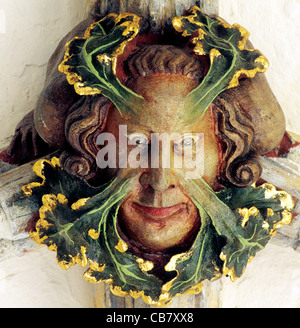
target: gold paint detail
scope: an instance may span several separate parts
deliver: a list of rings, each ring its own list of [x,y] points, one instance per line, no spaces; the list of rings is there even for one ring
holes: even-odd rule
[[[200,26],[197,32],[198,36],[194,37],[191,41],[195,45],[194,52],[198,55],[207,55],[203,48],[202,40],[203,40],[206,33],[203,29],[204,24],[195,20],[197,16],[197,11],[205,14],[198,6],[193,6],[189,11],[190,15],[186,16],[178,16],[173,18],[172,23],[175,30],[183,35],[184,37],[191,36],[183,26],[183,20],[188,20],[192,24]],[[241,69],[236,71],[234,75],[229,84],[228,89],[238,86],[240,76],[243,75],[249,78],[253,78],[258,72],[265,72],[269,66],[269,61],[264,55],[260,55],[255,61],[261,65],[251,70]],[[220,24],[226,29],[237,29],[239,32],[242,38],[238,43],[238,49],[242,51],[245,50],[250,51],[254,51],[257,49],[245,49],[245,46],[250,34],[246,29],[238,24],[231,25],[227,23],[220,17],[216,17]],[[210,63],[212,64],[215,58],[220,56],[221,54],[217,49],[213,49],[209,51]]]
[[[267,221],[263,221],[262,228],[266,230],[269,230],[269,223]]]
[[[128,292],[123,291],[121,287],[120,286],[116,286],[110,285],[110,289],[113,294],[121,297],[125,297],[128,296]]]
[[[76,263],[83,267],[89,263],[90,267],[84,274],[84,278],[91,283],[96,283],[103,282],[111,284],[110,288],[113,294],[124,297],[129,296],[136,298],[142,297],[145,303],[158,307],[162,307],[170,305],[173,299],[169,292],[174,282],[178,277],[179,273],[176,267],[178,261],[182,261],[187,259],[191,256],[190,252],[181,253],[173,256],[165,267],[166,271],[177,271],[177,276],[162,286],[160,298],[156,302],[143,291],[123,291],[120,286],[113,286],[113,278],[98,280],[93,276],[93,272],[103,272],[106,266],[87,259],[86,253],[87,249],[81,245],[80,252],[75,256],[70,256],[68,261],[57,261],[61,267],[65,270]],[[59,205],[68,205],[68,199],[62,194],[55,195],[49,194],[45,194],[42,198],[42,205],[39,211],[40,218],[36,224],[36,231],[30,232],[30,236],[32,240],[39,244],[43,244],[47,236],[40,238],[40,230],[48,228],[52,224],[47,221],[47,215],[51,212]],[[265,198],[279,201],[284,210],[281,213],[281,220],[275,224],[270,232],[271,238],[276,234],[277,229],[291,222],[292,216],[291,212],[294,207],[294,203],[292,198],[286,191],[277,191],[275,187],[268,182],[257,188],[263,188]],[[32,194],[32,190],[36,185],[41,186],[45,183],[45,177],[43,171],[45,162],[54,167],[60,167],[59,158],[52,158],[52,161],[44,160],[40,160],[34,165],[33,169],[36,174],[43,179],[43,183],[33,183],[23,187],[29,196]],[[215,280],[222,275],[228,275],[233,282],[238,279],[233,268],[229,269],[227,266],[228,256],[221,252],[220,259],[224,262],[222,272],[215,266]],[[243,229],[251,216],[256,216],[260,211],[254,206],[250,208],[241,208],[237,210],[242,217],[241,225]],[[152,262],[139,258],[136,261],[143,272],[147,272],[153,269],[154,265]],[[202,281],[183,293],[184,294],[199,294],[203,287]],[[116,249],[121,252],[126,252],[128,248],[127,244],[120,239]],[[82,199],[72,205],[76,209],[84,205],[88,199]],[[90,229],[88,233],[93,239],[99,238],[99,233],[94,229]],[[57,251],[57,247],[54,243],[48,246],[48,250]],[[274,211],[268,207],[267,216],[269,217],[274,215]],[[268,230],[269,224],[264,220],[263,228]],[[248,263],[254,258],[249,257]],[[178,292],[175,297],[181,296]]]
[[[177,254],[173,256],[172,257],[168,263],[165,267],[165,270],[170,272],[171,271],[176,271],[176,265],[177,261],[182,260],[184,260],[190,257],[190,253],[187,252],[183,253]]]
[[[82,198],[71,205],[72,210],[78,210],[82,208],[84,205],[85,207],[85,205],[90,198]]]
[[[211,51],[210,49],[209,57],[210,55],[210,60],[211,64],[212,64],[215,58],[222,56],[220,52],[218,52],[220,51],[216,49],[212,49]]]
[[[256,74],[256,73],[261,72],[263,73],[264,72],[268,69],[269,65],[269,62],[265,56],[261,55],[255,61],[256,63],[260,63],[262,67],[259,67],[259,66],[251,70],[239,69],[241,70],[236,71],[232,79],[229,84],[228,89],[236,87],[239,83],[239,79],[241,75],[245,75],[243,76],[250,78],[254,78]],[[248,51],[253,51],[253,49],[248,49]]]
[[[238,29],[242,37],[242,41],[241,39],[238,43],[238,47],[241,51],[244,50],[246,43],[250,35],[250,33],[243,27],[236,23],[231,26]],[[229,27],[230,28],[231,28],[230,24]]]
[[[41,183],[37,182],[33,182],[26,185],[21,188],[25,195],[29,197],[32,195],[34,187],[35,188],[40,187],[44,185],[46,180],[43,170],[44,170],[44,164],[47,163],[51,165],[54,168],[58,167],[61,168],[60,161],[59,163],[59,158],[55,157],[53,157],[50,161],[45,159],[38,160],[33,166],[33,170],[38,177],[42,178],[43,181]]]
[[[85,271],[84,276],[83,274],[84,279],[88,281],[89,283],[98,284],[101,282],[107,283],[110,284],[114,283],[112,278],[106,279],[101,279],[100,281],[95,277],[93,276],[93,272],[96,271],[100,271],[100,272],[104,271],[105,267],[105,264],[102,268],[103,268],[103,270],[93,270],[91,267]],[[100,268],[101,269],[101,266]]]
[[[40,229],[46,229],[50,226],[53,225],[47,221],[46,219],[47,215],[46,214],[49,210],[52,214],[52,211],[56,208],[58,204],[65,204],[68,202],[65,196],[61,194],[58,194],[57,196],[49,194],[45,194],[47,195],[43,195],[42,200],[43,205],[41,207],[39,211],[39,216],[40,218],[36,224],[36,231],[30,232],[30,236],[32,240],[38,244],[43,244],[43,242],[47,239],[47,235],[40,239]],[[56,251],[56,245],[51,245],[47,247],[51,250]]]
[[[275,224],[274,225],[272,231],[270,231],[271,237],[274,237],[276,234],[278,229],[285,225],[289,224],[291,222],[292,218],[292,214],[289,210],[285,210],[281,213],[281,218],[283,219]]]
[[[114,283],[112,278],[108,279],[99,279],[101,280],[96,279],[93,275],[93,271],[90,267],[84,274],[84,278],[89,282],[91,283],[98,284],[102,282],[109,284],[110,284],[110,289],[113,294],[120,297],[125,297],[130,296],[135,299],[137,299],[141,297],[146,304],[155,306],[156,307],[164,307],[170,305],[172,302],[173,298],[171,298],[168,292],[162,292],[162,293],[157,301],[155,301],[149,296],[145,295],[145,291],[141,291],[131,290],[127,292],[122,290],[122,287],[118,286],[114,286],[113,283]]]
[[[199,26],[199,29],[204,26],[203,25],[201,22],[195,21],[195,19],[197,15],[197,11],[204,13],[199,7],[195,6],[192,6],[189,11],[190,15],[188,16],[177,16],[172,19],[172,24],[175,30],[183,35],[184,37],[191,36],[191,33],[188,33],[187,30],[186,31],[183,27],[182,19],[186,19],[191,23]]]
[[[265,198],[268,199],[272,198],[273,199],[277,199],[280,201],[281,207],[285,208],[288,211],[292,211],[295,205],[295,204],[292,198],[292,196],[285,191],[277,191],[275,187],[271,184],[270,183],[266,183],[261,186],[265,189]]]
[[[232,26],[233,25],[231,25],[224,20],[220,17],[216,17],[219,22],[221,23],[218,23],[224,27],[224,28],[229,29],[227,28],[232,28]],[[237,25],[239,24],[234,24],[233,26],[236,25]]]
[[[280,214],[281,216],[281,220],[274,224],[272,230],[269,230],[270,226],[267,221],[263,221],[262,228],[267,229],[272,239],[275,236],[279,228],[290,223],[292,219],[292,211],[295,205],[292,196],[285,191],[278,191],[275,186],[269,183],[265,183],[258,187],[255,184],[251,185],[255,188],[261,188],[265,189],[265,193],[264,195],[266,199],[271,199],[278,200],[283,210]],[[242,220],[241,225],[244,228],[250,216],[259,214],[259,210],[255,207],[248,208],[238,209],[238,213],[242,216]],[[232,281],[236,281],[239,277],[236,276],[234,268],[228,269],[227,264],[228,256],[221,252],[220,259],[224,262],[223,267],[223,275],[229,276]],[[267,216],[269,217],[274,215],[274,211],[270,208],[267,208]],[[247,265],[254,257],[252,256],[248,258]]]
[[[120,286],[114,286],[112,279],[96,281],[95,277],[93,277],[91,268],[86,271],[84,276],[89,282],[96,283],[105,282],[111,284],[110,289],[113,294],[117,296],[123,297],[130,296],[135,299],[137,299],[141,297],[146,304],[160,308],[165,307],[171,305],[174,297],[179,297],[181,294],[177,294],[173,297],[171,297],[169,291],[172,286],[173,282],[177,279],[178,271],[177,272],[177,276],[170,281],[164,284],[161,289],[161,293],[157,301],[153,300],[150,296],[145,295],[145,291],[136,291],[130,290],[129,292],[125,291],[124,292]],[[165,268],[172,270],[176,269],[176,262],[178,259],[182,259],[189,255],[187,253],[184,253],[173,256],[172,258]],[[152,262],[148,261],[138,258],[136,263],[139,263],[141,270],[146,272],[151,270],[154,266]],[[200,293],[202,290],[204,284],[200,283],[191,288],[182,294],[186,294],[192,295]]]
[[[57,196],[50,194],[45,194],[42,198],[42,205],[39,211],[39,219],[36,224],[35,231],[31,231],[29,234],[32,240],[38,244],[43,245],[48,236],[40,237],[41,234],[40,229],[46,229],[53,224],[47,222],[47,216],[49,212],[53,214],[53,210],[59,205],[67,205],[68,201],[66,197],[62,194],[58,194]],[[83,267],[87,265],[86,247],[81,246],[79,253],[75,256],[69,255],[69,260],[67,261],[64,260],[60,261],[57,258],[57,262],[61,267],[61,268],[65,270],[69,269],[72,265],[78,264]],[[47,248],[51,251],[57,252],[57,246],[55,243],[51,243]]]
[[[229,269],[226,265],[227,263],[228,256],[221,252],[220,257],[220,259],[224,262],[223,267],[223,271],[222,269],[223,275],[228,276],[230,277],[231,281],[235,281],[239,278],[237,277],[236,277],[234,268]]]
[[[123,297],[130,296],[136,299],[141,297],[146,304],[151,305],[157,307],[164,307],[169,305],[172,303],[172,299],[170,297],[169,293],[162,293],[157,301],[155,301],[149,296],[145,295],[145,291],[134,291],[124,292],[119,286],[115,286],[111,285],[110,287],[111,291],[114,295]]]
[[[110,287],[113,294],[124,297],[125,296],[131,296],[134,298],[142,297],[145,303],[158,307],[164,307],[169,305],[173,302],[168,291],[171,287],[173,280],[170,282],[162,286],[162,293],[157,301],[155,301],[149,296],[145,295],[144,291],[129,291],[131,292],[122,291],[122,288],[118,286],[113,286],[114,282],[112,278],[99,280],[93,276],[93,271],[103,272],[105,269],[105,263],[104,265],[94,262],[87,258],[86,253],[87,249],[83,246],[81,246],[80,251],[76,256],[69,256],[68,262],[64,260],[60,261],[56,258],[56,260],[62,269],[67,270],[73,265],[78,264],[83,267],[89,263],[90,267],[84,272],[84,277],[89,283],[97,283],[104,282],[112,285]],[[40,245],[44,245],[44,241],[49,237],[45,236],[40,239],[40,229],[45,229],[52,225],[46,220],[48,211],[52,212],[59,204],[64,205],[68,205],[68,199],[63,194],[59,194],[56,196],[52,194],[45,194],[42,198],[42,205],[39,211],[39,219],[36,224],[36,230],[29,233],[32,240]],[[46,180],[43,171],[44,167],[44,163],[48,163],[53,167],[60,167],[59,159],[54,157],[49,161],[44,159],[40,160],[34,165],[33,169],[36,174],[44,180],[40,183],[34,182],[23,187],[22,189],[27,196],[32,196],[32,188],[43,186]],[[142,263],[141,259],[138,259],[139,267],[146,272],[151,270],[154,266],[153,262],[146,261]],[[80,199],[79,201],[73,204],[73,210],[78,209],[85,204],[88,199]],[[121,239],[116,247],[120,251],[125,252],[128,247]],[[93,239],[99,238],[99,233],[94,229],[90,229],[88,233]],[[57,245],[53,243],[47,246],[50,251],[57,252]],[[182,256],[186,255],[185,253],[180,255]]]
[[[100,234],[95,229],[91,229],[88,231],[88,235],[93,239],[96,240],[98,239]]]
[[[185,295],[194,295],[198,294],[202,292],[203,288],[204,287],[202,282],[192,287],[183,293]]]
[[[128,246],[124,241],[120,239],[118,243],[115,247],[119,252],[123,253],[127,251],[128,250]]]
[[[244,228],[246,224],[249,220],[250,216],[256,216],[259,212],[259,210],[255,207],[254,206],[250,208],[240,208],[239,207],[238,212],[242,217],[241,227],[242,226]]]
[[[134,291],[130,290],[129,292],[123,291],[120,286],[113,286],[113,279],[99,280],[101,281],[96,280],[92,275],[93,267],[87,270],[84,276],[88,281],[94,283],[105,282],[111,284],[110,289],[114,295],[123,297],[130,296],[136,299],[141,297],[146,304],[155,306],[156,307],[163,307],[171,305],[174,297],[178,297],[182,294],[177,294],[173,297],[171,297],[169,291],[179,274],[178,270],[176,268],[176,263],[180,260],[185,260],[190,256],[190,252],[185,252],[173,256],[165,267],[165,271],[176,271],[177,273],[176,277],[162,286],[161,290],[161,294],[158,300],[154,301],[151,297],[147,296],[144,291]],[[268,198],[273,197],[279,197],[281,204],[286,204],[290,209],[292,205],[290,196],[285,192],[277,191],[275,187],[269,184],[260,186],[266,189],[266,194]],[[220,255],[220,259],[224,262],[222,272],[220,272],[219,268],[215,266],[215,277],[210,281],[213,281],[219,278],[223,275],[228,275],[232,281],[236,281],[239,277],[236,276],[233,268],[230,269],[226,266],[227,262],[227,256],[222,253]],[[260,211],[254,206],[250,208],[237,209],[238,211],[243,218],[242,226],[244,227],[250,216],[256,216]],[[281,215],[282,216],[282,220],[276,224],[274,230],[285,224],[289,224],[291,217],[289,210],[284,210]],[[203,282],[202,282],[192,287],[183,293],[188,295],[199,294],[203,288]],[[148,263],[149,262],[139,258],[137,261],[142,271],[146,272],[152,269],[152,262]],[[274,213],[272,209],[267,209],[267,215],[271,217]],[[264,220],[263,228],[268,229],[268,223]],[[98,264],[98,271],[104,271],[105,265],[100,268]],[[254,257],[252,256],[248,258],[248,263],[250,263]]]
[[[239,216],[240,214],[242,217],[241,227],[242,226],[244,228],[249,219],[249,210],[246,208],[242,208],[244,209],[238,209]]]
[[[228,256],[221,252],[220,257],[220,259],[224,262],[222,271],[224,276],[226,276],[230,277],[231,281],[234,282],[239,278],[241,277],[237,276],[236,276],[234,268],[229,269],[227,266]],[[252,260],[253,260],[254,256],[250,256],[247,262],[248,265]],[[244,271],[242,274],[243,275]],[[245,269],[244,270],[245,272]]]
[[[100,264],[96,262],[89,259],[88,262],[89,260],[90,269],[94,271],[103,272],[106,266],[105,264],[103,265]]]
[[[140,17],[134,14],[127,13],[123,13],[119,15],[111,13],[99,21],[92,24],[86,31],[83,38],[75,37],[71,40],[65,45],[65,54],[64,59],[58,68],[60,72],[66,75],[69,84],[74,86],[76,93],[80,95],[92,95],[101,94],[101,90],[84,85],[82,81],[82,77],[76,73],[72,71],[73,67],[66,64],[66,62],[73,56],[70,52],[71,45],[74,40],[79,39],[88,40],[91,36],[91,32],[98,23],[101,23],[101,21],[110,17],[114,20],[115,25],[124,19],[130,16],[132,17],[132,20],[121,23],[120,26],[126,27],[125,28],[122,34],[125,36],[132,32],[132,35],[126,40],[121,43],[118,47],[111,55],[107,54],[97,55],[98,62],[107,64],[112,63],[112,68],[115,75],[116,73],[117,57],[123,53],[128,42],[129,42],[135,38],[139,31],[139,23],[141,19]]]
[[[135,261],[139,264],[139,268],[140,268],[142,272],[146,272],[151,271],[154,267],[154,263],[151,261],[145,261],[144,259],[140,258],[139,258]]]

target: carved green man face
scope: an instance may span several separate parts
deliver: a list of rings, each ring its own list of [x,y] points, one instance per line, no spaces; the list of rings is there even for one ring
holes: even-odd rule
[[[191,165],[197,154],[199,161],[203,161],[204,172],[197,172],[199,176],[203,175],[204,179],[212,186],[216,181],[219,157],[218,144],[214,132],[214,125],[212,113],[208,111],[204,117],[199,119],[193,124],[183,124],[182,116],[183,108],[183,100],[189,92],[199,84],[198,80],[179,74],[171,74],[162,73],[136,77],[132,89],[148,100],[135,117],[121,117],[116,108],[112,109],[105,130],[116,136],[117,144],[117,149],[120,149],[119,141],[119,126],[126,126],[128,142],[132,144],[127,151],[137,150],[139,144],[139,157],[138,182],[120,206],[119,223],[123,232],[133,241],[136,247],[145,248],[149,251],[171,252],[188,249],[194,240],[200,225],[200,220],[196,206],[182,188],[178,174],[185,176],[197,169],[195,165]],[[151,57],[158,56],[157,52],[165,47],[151,47],[146,50],[153,52]],[[172,47],[163,53],[164,57],[172,56]],[[127,163],[127,171],[135,170],[130,163]],[[168,163],[162,163],[168,157]],[[127,141],[125,146],[121,149],[127,148]],[[168,148],[162,150],[162,146]],[[144,163],[140,160],[144,157]],[[154,152],[155,147],[159,150]],[[134,63],[139,59],[135,58]]]
[[[257,49],[245,50],[248,33],[238,25],[230,26],[220,19],[207,16],[198,7],[193,7],[186,16],[173,18],[173,27],[188,40],[179,46],[155,44],[140,44],[137,38],[139,17],[131,14],[109,15],[90,27],[83,38],[76,38],[67,45],[65,58],[60,67],[78,94],[86,96],[80,107],[72,109],[66,121],[67,140],[76,153],[64,153],[59,160],[37,162],[34,169],[44,182],[27,185],[23,189],[28,196],[42,194],[40,218],[31,234],[34,240],[56,251],[58,261],[64,269],[76,263],[90,266],[84,276],[91,282],[108,282],[115,294],[122,296],[143,297],[146,303],[161,306],[169,304],[173,297],[186,293],[200,292],[202,281],[215,279],[223,275],[229,275],[233,281],[242,275],[249,260],[262,249],[280,226],[289,223],[293,206],[292,198],[284,191],[278,192],[270,183],[257,187],[253,185],[262,173],[258,155],[266,153],[277,145],[284,130],[281,110],[264,79],[254,75],[267,69],[267,60]],[[271,134],[269,127],[278,125],[279,133]],[[134,49],[130,54],[125,53],[127,48]],[[99,175],[105,183],[99,185]]]

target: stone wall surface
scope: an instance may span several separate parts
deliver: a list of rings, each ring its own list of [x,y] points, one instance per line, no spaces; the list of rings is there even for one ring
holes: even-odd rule
[[[300,134],[300,122],[299,124],[300,110],[299,104],[300,98],[300,82],[298,77],[300,76],[300,67],[299,63],[300,53],[300,49],[299,45],[300,39],[300,0],[263,0],[259,1],[239,0],[219,0],[219,15],[231,24],[238,23],[250,32],[250,39],[255,48],[259,49],[269,60],[270,66],[266,73],[269,83],[286,116],[287,130]]]
[[[0,8],[1,12],[0,19],[4,28],[0,29],[0,63],[1,68],[0,81],[1,86],[0,91],[0,120],[1,124],[0,135],[0,149],[6,146],[14,132],[15,127],[25,114],[32,110],[36,104],[37,98],[43,87],[48,59],[54,51],[59,41],[79,22],[85,17],[87,5],[85,0],[0,0]]]

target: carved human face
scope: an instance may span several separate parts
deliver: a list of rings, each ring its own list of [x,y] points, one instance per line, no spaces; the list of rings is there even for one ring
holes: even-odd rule
[[[178,178],[178,174],[185,174],[191,170],[183,165],[182,169],[175,168],[174,162],[185,155],[181,152],[176,152],[176,148],[171,145],[170,150],[171,163],[170,168],[162,168],[160,164],[159,168],[138,168],[138,182],[122,203],[119,213],[119,222],[124,233],[130,238],[152,251],[163,251],[181,246],[189,247],[202,224],[196,207],[183,189]],[[206,115],[187,127],[184,123],[183,117],[183,100],[190,91],[197,86],[197,81],[184,76],[162,75],[152,75],[135,79],[132,86],[133,90],[145,98],[147,102],[135,117],[120,115],[116,108],[113,108],[110,114],[110,118],[107,123],[106,131],[114,134],[118,143],[119,137],[119,125],[126,125],[129,139],[132,135],[138,143],[145,143],[148,151],[151,147],[151,133],[166,134],[178,133],[182,137],[185,133],[204,134],[204,147],[201,159],[204,165],[204,172],[203,177],[210,186],[214,185],[217,173],[219,157],[218,144],[214,132],[214,123],[211,111],[207,111]],[[200,140],[190,139],[186,141],[196,143]],[[160,149],[159,157],[163,156]],[[127,170],[134,170],[128,166]]]
[[[291,196],[267,183],[257,187],[253,183],[259,178],[261,171],[259,156],[274,148],[280,140],[285,129],[282,112],[264,78],[254,75],[267,69],[267,59],[257,50],[246,50],[247,32],[237,24],[230,26],[221,19],[208,16],[194,5],[185,16],[172,19],[174,29],[188,39],[176,40],[177,46],[148,43],[144,35],[124,51],[126,44],[135,38],[139,30],[140,17],[133,14],[110,14],[86,30],[84,37],[76,37],[67,44],[64,60],[59,67],[78,94],[88,96],[73,104],[71,109],[54,104],[51,111],[51,99],[58,99],[63,89],[55,85],[55,93],[51,92],[51,84],[46,85],[45,109],[36,114],[46,136],[51,131],[48,141],[52,144],[58,128],[48,129],[54,124],[53,117],[61,117],[68,112],[68,116],[61,126],[62,133],[69,145],[59,158],[38,161],[32,170],[44,181],[31,183],[21,188],[26,195],[41,203],[40,216],[30,234],[33,240],[57,252],[57,261],[65,270],[76,263],[89,267],[84,276],[90,283],[109,282],[113,293],[122,296],[142,297],[147,304],[160,306],[169,305],[172,298],[184,293],[199,293],[205,280],[211,281],[224,275],[229,276],[233,282],[242,275],[248,262],[261,250],[276,233],[277,229],[291,221],[294,204]],[[113,148],[101,143],[106,131]],[[60,81],[60,77],[50,75],[50,81]],[[164,150],[164,140],[169,136],[171,140]],[[105,169],[105,164],[111,161],[115,164]],[[157,145],[162,136],[162,151]],[[96,164],[107,171],[100,173]],[[203,163],[195,169],[190,164]],[[170,159],[168,167],[163,165],[166,159]],[[190,47],[194,43],[195,47],[192,55]],[[251,79],[238,79],[246,75]],[[276,137],[270,137],[270,129]]]

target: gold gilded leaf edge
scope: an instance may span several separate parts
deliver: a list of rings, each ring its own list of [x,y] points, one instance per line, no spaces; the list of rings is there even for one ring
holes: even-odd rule
[[[97,22],[94,22],[85,32],[84,37],[79,37],[77,36],[65,44],[65,53],[64,58],[61,64],[59,65],[58,70],[62,73],[66,75],[67,80],[70,85],[74,85],[75,92],[80,95],[92,95],[101,94],[101,90],[87,86],[84,86],[81,76],[74,72],[72,72],[73,66],[67,65],[66,62],[71,58],[72,54],[70,54],[70,46],[74,41],[79,39],[86,40],[91,37],[91,31],[97,24],[103,20],[108,17],[113,17],[115,25],[116,24],[123,19],[129,16],[133,17],[133,21],[127,21],[119,25],[127,27],[123,30],[123,35],[127,35],[127,33],[134,32],[132,36],[128,39],[122,42],[113,54],[110,55],[106,54],[100,55],[97,57],[99,62],[103,62],[111,61],[114,74],[116,75],[116,71],[117,57],[123,53],[128,42],[129,42],[135,38],[139,31],[139,25],[140,17],[134,14],[128,13],[122,13],[118,15],[114,13],[111,13]]]
[[[37,182],[33,182],[26,185],[21,188],[21,189],[25,195],[29,197],[32,195],[34,187],[35,188],[40,187],[44,185],[46,181],[46,178],[43,172],[44,168],[44,164],[46,163],[50,165],[54,168],[58,167],[61,168],[59,158],[55,157],[54,156],[51,160],[43,159],[38,160],[33,166],[33,170],[38,177],[42,178],[43,181],[41,183]]]
[[[292,211],[295,205],[292,196],[288,192],[281,190],[278,191],[275,186],[269,183],[265,183],[260,186],[253,185],[254,188],[261,188],[265,189],[265,198],[268,199],[272,198],[273,199],[277,198],[280,202],[283,209],[281,213],[281,220],[274,224],[273,229],[269,231],[269,225],[265,220],[262,227],[268,231],[271,239],[276,235],[279,228],[283,226],[291,223],[292,219]],[[243,207],[243,209],[239,208],[237,209],[239,213],[242,217],[241,224],[242,227],[245,227],[246,222],[248,221],[251,215],[257,215],[260,211],[254,206],[248,209]],[[227,265],[228,260],[228,256],[221,252],[220,259],[224,262],[222,271],[224,275],[230,277],[231,281],[235,281],[240,277],[236,275],[234,268],[228,268]],[[272,216],[274,213],[271,208],[267,208],[267,216]],[[247,265],[251,262],[254,257],[252,255],[248,260]]]
[[[42,205],[39,211],[39,219],[36,224],[35,229],[37,230],[29,232],[30,238],[35,242],[40,245],[45,245],[44,243],[48,236],[41,237],[40,230],[48,227],[53,225],[46,220],[48,211],[52,213],[55,208],[60,204],[64,205],[68,203],[67,198],[63,194],[59,194],[56,196],[52,194],[45,194],[42,198]],[[65,270],[69,269],[72,265],[78,264],[83,267],[87,265],[86,248],[87,247],[81,246],[80,251],[76,256],[72,256],[68,254],[70,261],[59,261],[57,257],[56,258],[57,262],[61,268]],[[49,245],[47,245],[48,249],[57,253],[57,246],[54,242]]]
[[[197,11],[205,14],[199,7],[193,6],[189,11],[191,15],[185,16],[177,16],[173,18],[172,22],[173,26],[177,32],[182,33],[183,37],[191,36],[183,26],[182,20],[185,19],[189,20],[191,23],[199,26],[199,29],[197,30],[198,36],[191,40],[194,45],[195,43],[194,52],[198,55],[208,55],[203,49],[202,41],[207,33],[202,30],[203,24],[199,22],[195,21],[195,19],[197,16]],[[239,79],[241,75],[243,75],[249,78],[254,78],[258,72],[264,73],[269,67],[269,62],[267,58],[262,54],[254,60],[261,65],[250,70],[240,69],[236,71],[228,86],[228,89],[233,88],[239,85]],[[236,29],[240,32],[242,39],[238,43],[238,49],[242,51],[244,50],[251,51],[259,51],[256,49],[249,49],[245,48],[246,43],[250,35],[250,34],[245,28],[238,24],[231,25],[226,22],[220,17],[215,17],[224,28],[229,29]],[[221,56],[220,52],[216,49],[211,49],[209,53],[210,63],[212,64],[215,58]]]

